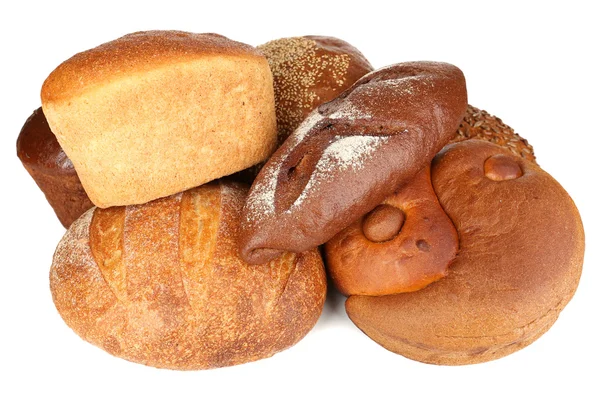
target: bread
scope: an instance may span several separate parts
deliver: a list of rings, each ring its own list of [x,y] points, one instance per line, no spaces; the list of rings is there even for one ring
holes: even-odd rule
[[[267,59],[273,75],[279,144],[283,143],[308,115],[311,111],[321,104],[332,100],[349,87],[360,78],[374,69],[358,49],[343,40],[334,37],[322,36],[303,36],[277,39],[256,47]]]
[[[328,271],[337,289],[345,295],[384,295],[418,290],[446,275],[448,266],[458,250],[458,237],[452,223],[440,206],[431,184],[430,168],[426,167],[410,181],[386,199],[370,213],[360,218],[325,244],[324,254]],[[502,146],[514,154],[535,163],[532,146],[498,118],[470,105],[451,143],[470,139],[485,140]],[[381,231],[390,230],[382,236]]]
[[[187,189],[246,168],[267,158],[274,148],[276,140],[276,126],[272,77],[267,61],[255,48],[214,34],[197,34],[175,31],[150,31],[130,34],[74,56],[57,67],[44,82],[41,94],[43,110],[58,141],[71,160],[87,193],[94,204],[101,207],[142,203]]]
[[[355,220],[371,210],[429,163],[433,157],[453,136],[467,108],[467,96],[464,76],[458,68],[449,64],[429,62],[413,62],[389,66],[366,75],[333,101],[319,106],[269,159],[253,184],[244,208],[240,241],[240,254],[249,263],[265,262],[283,251],[301,252],[324,243]]]
[[[324,253],[327,269],[333,282],[340,292],[346,295],[384,295],[418,290],[447,275],[449,265],[455,257],[458,250],[458,237],[454,226],[440,205],[431,185],[430,170],[428,165],[410,181],[395,193],[388,197],[372,211],[354,222],[327,242],[324,247]]]
[[[63,226],[68,228],[79,216],[93,206],[81,184],[73,165],[62,149],[51,131],[41,108],[37,108],[27,120],[21,130],[17,140],[17,154],[23,165],[42,191]]]
[[[142,205],[89,210],[71,226],[57,247],[50,273],[50,286],[55,305],[65,322],[82,338],[114,355],[131,361],[156,367],[183,370],[212,368],[243,363],[270,356],[296,343],[314,326],[323,308],[326,292],[326,279],[319,251],[313,250],[300,254],[286,253],[268,264],[249,266],[238,257],[236,246],[239,234],[239,219],[247,188],[237,184],[217,181],[188,191]]]
[[[497,145],[477,140],[469,140],[447,146],[434,160],[432,166],[432,183],[441,205],[456,227],[460,240],[459,254],[451,265],[447,276],[418,291],[384,296],[350,296],[346,302],[346,310],[352,321],[371,338],[389,350],[426,363],[454,365],[478,363],[499,358],[527,346],[549,329],[575,292],[581,273],[584,249],[584,232],[576,206],[562,187],[548,174],[533,163]]]
[[[485,140],[507,148],[513,153],[530,161],[535,163],[536,161],[532,146],[523,138],[507,125],[499,118],[492,115],[485,111],[469,105],[465,115],[454,137],[450,142],[457,142],[469,139],[476,139]]]

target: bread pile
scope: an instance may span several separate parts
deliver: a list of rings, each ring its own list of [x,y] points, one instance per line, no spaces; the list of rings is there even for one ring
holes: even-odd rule
[[[58,245],[50,270],[50,286],[55,306],[66,323],[85,340],[121,358],[163,369],[203,369],[239,364],[268,357],[297,343],[315,325],[323,308],[327,289],[325,267],[336,288],[348,297],[345,310],[357,327],[386,349],[422,362],[451,365],[476,363],[496,359],[528,345],[549,329],[575,292],[581,273],[585,238],[577,208],[562,187],[536,164],[532,147],[501,120],[468,104],[465,77],[458,67],[442,62],[405,62],[374,70],[360,51],[340,39],[317,36],[278,39],[255,48],[215,34],[197,34],[175,31],[150,31],[131,34],[71,57],[52,72],[42,87],[42,106],[26,122],[17,140],[17,154],[68,230]]]

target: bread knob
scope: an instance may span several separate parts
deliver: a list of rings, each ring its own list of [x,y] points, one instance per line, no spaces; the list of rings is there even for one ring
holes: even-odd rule
[[[384,242],[390,240],[396,236],[401,230],[405,220],[404,212],[398,208],[385,204],[381,204],[368,214],[364,220],[362,225],[363,233],[367,239],[373,242]]]

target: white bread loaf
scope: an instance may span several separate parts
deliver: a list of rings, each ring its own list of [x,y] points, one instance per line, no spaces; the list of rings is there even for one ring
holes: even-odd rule
[[[41,94],[43,110],[58,141],[72,161],[86,191],[94,204],[101,207],[144,203],[157,198],[167,196],[249,167],[267,158],[275,147],[276,129],[272,76],[266,59],[252,47],[215,34],[197,34],[175,31],[150,31],[130,34],[74,56],[57,67],[44,82]]]

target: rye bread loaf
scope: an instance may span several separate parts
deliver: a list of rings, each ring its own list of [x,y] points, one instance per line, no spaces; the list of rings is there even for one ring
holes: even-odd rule
[[[431,62],[412,62],[392,65],[367,74],[334,100],[318,107],[309,116],[267,162],[254,182],[244,208],[240,249],[241,257],[251,263],[264,262],[287,250],[301,252],[324,243],[355,220],[375,207],[429,163],[434,156],[454,135],[467,107],[467,95],[464,77],[460,69],[450,64]]]

